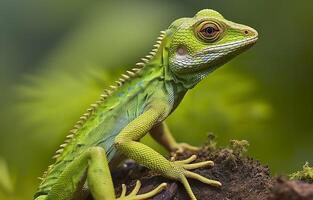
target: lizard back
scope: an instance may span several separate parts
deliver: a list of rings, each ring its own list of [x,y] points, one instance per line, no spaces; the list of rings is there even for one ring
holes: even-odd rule
[[[156,48],[152,50],[147,58],[142,58],[143,62],[137,63],[135,68],[122,75],[118,81],[116,86],[110,86],[110,90],[108,89],[104,90],[104,94],[101,95],[101,99],[91,106],[76,124],[67,137],[65,141],[56,152],[53,158],[56,158],[55,163],[49,166],[47,171],[43,175],[41,184],[40,184],[35,197],[48,193],[56,182],[59,176],[70,163],[78,156],[91,146],[100,146],[104,148],[109,162],[116,154],[116,150],[114,147],[114,140],[118,133],[130,122],[141,114],[149,103],[151,92],[156,88],[162,87],[163,81],[159,78],[163,75],[162,62],[156,65],[149,62],[153,57],[162,56],[158,51],[164,32],[161,32]],[[162,59],[155,59],[159,63]]]

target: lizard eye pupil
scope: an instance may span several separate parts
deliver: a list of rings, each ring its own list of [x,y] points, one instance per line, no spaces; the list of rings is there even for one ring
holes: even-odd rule
[[[209,27],[205,29],[206,33],[211,34],[215,32],[213,31],[215,31],[213,27]]]

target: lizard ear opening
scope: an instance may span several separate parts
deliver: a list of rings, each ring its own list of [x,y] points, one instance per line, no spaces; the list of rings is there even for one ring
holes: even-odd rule
[[[188,54],[188,52],[187,47],[183,45],[180,45],[178,46],[176,51],[179,56],[184,56]]]

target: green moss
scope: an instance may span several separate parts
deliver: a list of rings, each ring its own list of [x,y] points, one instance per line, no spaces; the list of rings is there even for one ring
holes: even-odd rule
[[[213,133],[208,133],[207,138],[207,139],[204,145],[204,149],[208,150],[206,151],[211,151],[211,152],[215,150],[216,150],[217,147],[216,140],[215,141],[216,137]]]
[[[290,179],[293,180],[299,180],[310,183],[313,183],[313,168],[309,166],[309,164],[307,161],[303,167],[302,171],[298,171],[289,175]]]
[[[230,143],[230,147],[232,151],[233,149],[233,153],[236,155],[239,155],[239,157],[242,157],[247,151],[248,146],[249,148],[249,142],[245,140],[231,140]]]

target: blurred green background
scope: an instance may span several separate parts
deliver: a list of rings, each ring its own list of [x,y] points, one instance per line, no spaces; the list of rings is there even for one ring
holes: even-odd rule
[[[217,71],[190,92],[177,110],[168,120],[176,139],[197,145],[202,144],[208,132],[216,133],[220,145],[227,145],[230,139],[247,139],[250,143],[249,154],[271,168],[273,174],[286,174],[298,169],[307,161],[313,163],[313,108],[312,104],[313,100],[313,26],[312,1],[304,0],[300,3],[290,0],[281,1],[247,0],[225,1],[193,0],[151,1],[121,1],[77,0],[73,1],[0,0],[0,7],[0,128],[0,199],[27,199],[31,198],[39,182],[38,178],[52,161],[51,157],[73,124],[92,102],[98,99],[100,92],[116,78],[119,73],[132,66],[151,49],[160,30],[165,29],[174,19],[187,16],[192,16],[202,8],[212,8],[220,12],[228,19],[251,26],[259,31],[260,37],[258,44],[252,49]],[[148,137],[143,141],[165,153],[163,149]]]

